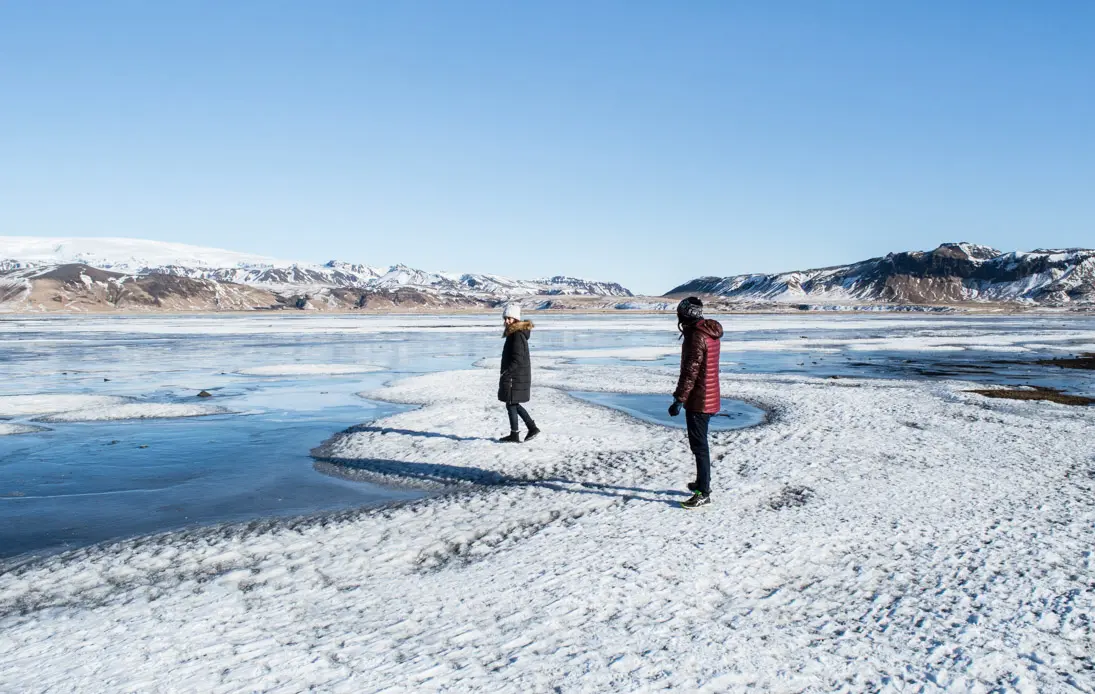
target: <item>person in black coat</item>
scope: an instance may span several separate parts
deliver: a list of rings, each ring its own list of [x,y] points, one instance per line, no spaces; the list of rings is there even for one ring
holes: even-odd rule
[[[529,321],[522,321],[520,305],[512,303],[505,308],[503,316],[505,327],[504,333],[505,343],[502,355],[498,399],[506,404],[510,425],[511,434],[498,440],[505,443],[521,443],[518,425],[518,418],[524,422],[528,430],[525,441],[533,438],[541,432],[522,404],[531,401],[531,363],[528,342],[534,324]]]

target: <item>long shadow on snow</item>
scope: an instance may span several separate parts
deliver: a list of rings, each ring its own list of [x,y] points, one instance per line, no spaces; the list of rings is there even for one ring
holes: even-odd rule
[[[424,431],[408,430],[395,428],[371,426],[363,424],[354,426],[347,429],[344,433],[360,433],[365,432],[383,434],[398,434],[408,436],[427,438],[442,438],[459,442],[476,441],[490,441],[493,440],[481,437],[463,437],[455,435]]]
[[[531,479],[507,476],[495,471],[469,466],[458,466],[445,464],[412,462],[383,459],[351,459],[318,457],[313,467],[320,473],[351,480],[365,480],[382,484],[391,484],[398,481],[421,482],[444,485],[465,482],[486,486],[515,486],[538,487],[566,493],[587,494],[667,504],[674,506],[678,504],[677,500],[647,496],[643,494],[658,494],[684,496],[688,494],[679,490],[657,490],[578,481],[557,477],[542,479]]]

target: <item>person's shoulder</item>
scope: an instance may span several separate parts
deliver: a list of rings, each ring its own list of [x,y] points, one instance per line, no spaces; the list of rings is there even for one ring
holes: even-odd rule
[[[718,321],[711,319],[704,319],[697,325],[697,330],[707,336],[717,340],[721,338],[724,334],[723,326]]]
[[[528,335],[535,326],[531,321],[520,321],[506,327],[504,331],[504,337],[509,338],[519,336],[528,337]]]

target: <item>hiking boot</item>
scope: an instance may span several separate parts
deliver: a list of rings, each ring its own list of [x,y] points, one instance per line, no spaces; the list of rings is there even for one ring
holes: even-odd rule
[[[511,432],[508,436],[498,439],[498,443],[521,443],[519,432]]]
[[[526,442],[532,439],[541,433],[541,430],[534,425],[534,426],[529,429],[524,439]]]
[[[696,491],[691,498],[681,503],[681,507],[688,509],[694,509],[711,504],[712,503],[710,495],[699,491]]]

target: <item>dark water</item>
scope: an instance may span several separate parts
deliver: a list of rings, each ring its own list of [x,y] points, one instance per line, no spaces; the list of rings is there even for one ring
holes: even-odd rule
[[[352,394],[364,385],[355,379],[333,378],[325,382],[276,380],[234,393],[217,388],[213,401],[251,413],[196,418],[49,424],[50,431],[0,438],[0,557],[65,549],[117,538],[189,526],[359,507],[415,496],[407,492],[366,484],[354,484],[314,473],[308,451],[338,430],[403,410],[401,406],[364,400]],[[280,399],[293,403],[293,409],[276,407]]]

